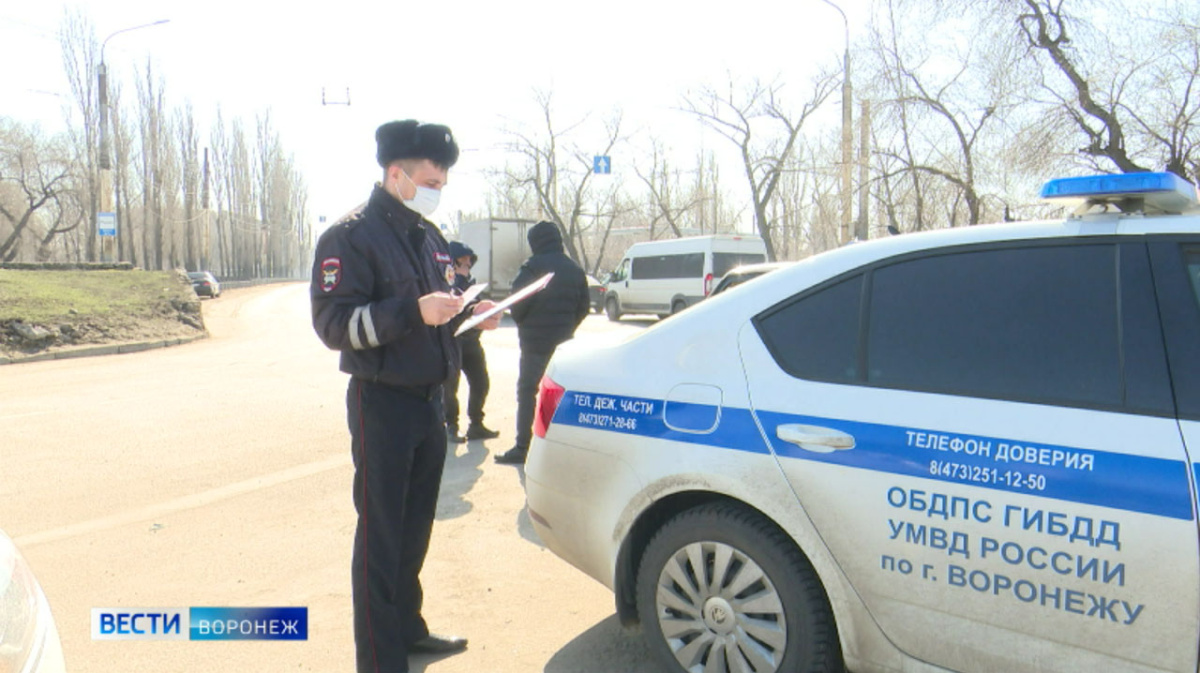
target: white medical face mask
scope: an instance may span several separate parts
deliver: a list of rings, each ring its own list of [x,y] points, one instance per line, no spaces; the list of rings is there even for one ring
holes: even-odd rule
[[[411,209],[427,217],[432,215],[438,207],[440,198],[440,191],[426,187],[417,186],[415,195],[413,199],[404,201],[405,205]]]
[[[440,191],[435,189],[416,185],[407,174],[401,171],[407,180],[415,186],[415,196],[411,199],[402,199],[404,205],[426,217],[431,216],[436,210],[439,204],[440,198]]]

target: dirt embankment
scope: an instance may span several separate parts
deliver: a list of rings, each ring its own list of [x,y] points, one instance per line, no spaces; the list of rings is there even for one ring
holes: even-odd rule
[[[140,342],[192,337],[205,333],[200,303],[185,275],[178,272],[156,272],[120,269],[86,270],[0,269],[0,357],[16,358],[84,346]]]

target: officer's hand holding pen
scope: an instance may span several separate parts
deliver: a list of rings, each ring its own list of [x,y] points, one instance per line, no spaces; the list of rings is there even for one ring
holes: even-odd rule
[[[496,329],[500,326],[501,318],[503,312],[499,312],[479,324],[477,328],[483,330],[491,330]],[[496,303],[490,300],[482,300],[474,306],[472,312],[474,316],[496,307]]]
[[[432,326],[439,326],[447,323],[462,311],[463,305],[461,297],[445,292],[435,292],[419,297],[419,307],[424,324]]]

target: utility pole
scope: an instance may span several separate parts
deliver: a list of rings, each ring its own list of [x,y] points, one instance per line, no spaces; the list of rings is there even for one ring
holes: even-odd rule
[[[99,188],[100,194],[95,226],[100,245],[100,261],[110,261],[110,248],[108,232],[115,219],[116,214],[113,209],[113,199],[110,154],[107,135],[108,117],[107,75],[103,54],[107,39],[111,39],[111,34],[102,45],[100,64],[97,69],[100,122]]]
[[[100,112],[100,126],[99,141],[100,145],[99,168],[99,187],[100,191],[96,225],[96,229],[101,245],[101,261],[112,261],[112,241],[117,235],[117,218],[113,208],[113,197],[110,152],[108,144],[108,115],[107,70],[104,55],[107,42],[119,34],[139,29],[168,23],[169,18],[123,29],[111,33],[102,43],[99,65],[97,71],[98,97]]]

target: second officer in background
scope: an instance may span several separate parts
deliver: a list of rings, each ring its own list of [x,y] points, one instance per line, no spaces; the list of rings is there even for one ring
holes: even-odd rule
[[[499,436],[500,432],[487,428],[483,423],[484,409],[490,386],[487,364],[479,330],[469,330],[456,338],[461,358],[461,373],[467,380],[468,390],[467,416],[469,420],[465,436],[459,436],[459,424],[460,406],[457,398],[461,376],[459,371],[452,372],[443,390],[448,437],[452,442],[461,443],[467,440],[492,439]],[[458,241],[450,241],[449,248],[456,275],[454,289],[462,293],[477,282],[471,275],[471,269],[479,258],[470,247]]]

